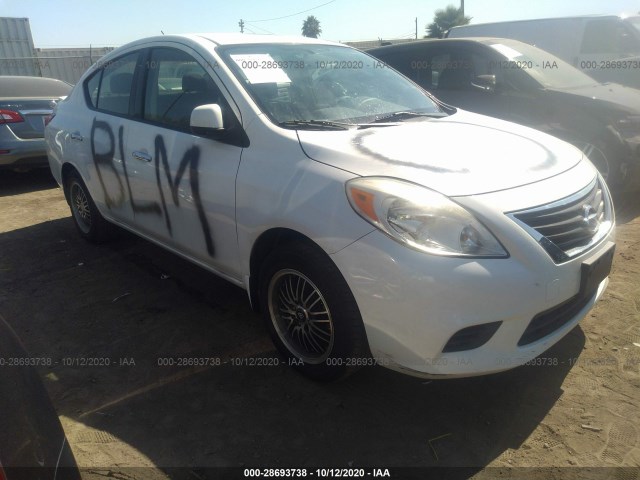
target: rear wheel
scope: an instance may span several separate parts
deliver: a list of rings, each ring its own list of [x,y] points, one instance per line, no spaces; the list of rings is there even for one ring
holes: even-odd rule
[[[67,182],[67,189],[69,202],[73,220],[76,227],[82,237],[92,242],[99,243],[112,239],[115,228],[102,217],[91,197],[86,186],[78,173],[74,172],[69,175]]]
[[[349,287],[337,268],[325,254],[316,247],[297,244],[280,248],[270,255],[262,268],[260,295],[264,322],[277,349],[287,358],[289,364],[306,375],[317,380],[333,380],[347,375],[366,363],[369,354],[361,316]]]

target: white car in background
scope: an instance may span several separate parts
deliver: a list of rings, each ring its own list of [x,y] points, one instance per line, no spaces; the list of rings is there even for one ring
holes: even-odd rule
[[[316,379],[334,379],[360,366],[375,363],[421,377],[471,376],[509,369],[537,357],[569,332],[589,311],[605,289],[613,255],[614,212],[607,186],[581,151],[553,137],[525,127],[448,107],[369,55],[341,44],[295,37],[205,34],[148,38],[118,48],[87,72],[58,110],[46,130],[51,171],[66,194],[79,234],[92,241],[105,241],[113,224],[136,233],[247,289],[252,305],[261,310],[274,343],[296,368]]]

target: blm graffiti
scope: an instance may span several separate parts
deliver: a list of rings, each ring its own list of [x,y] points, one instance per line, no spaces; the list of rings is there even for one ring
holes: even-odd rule
[[[171,196],[171,200],[176,207],[180,207],[179,185],[188,172],[191,191],[208,254],[214,256],[215,251],[210,228],[204,209],[200,193],[199,176],[200,147],[194,146],[185,151],[178,165],[175,176],[172,175],[165,143],[163,137],[159,134],[155,137],[153,157],[159,201],[143,202],[136,200],[130,182],[126,159],[124,153],[123,137],[124,129],[122,125],[118,129],[118,139],[109,123],[94,118],[91,130],[91,151],[99,182],[102,188],[107,208],[117,207],[123,204],[128,193],[129,203],[134,213],[155,215],[163,217],[169,234],[173,235],[172,223],[167,207],[167,201],[162,185],[164,179],[168,185]],[[98,132],[102,132],[107,136],[109,147],[105,153],[96,153],[95,138]],[[109,191],[103,177],[103,169],[111,172],[117,181],[117,192]],[[116,147],[122,161],[124,181],[115,166],[114,162]]]

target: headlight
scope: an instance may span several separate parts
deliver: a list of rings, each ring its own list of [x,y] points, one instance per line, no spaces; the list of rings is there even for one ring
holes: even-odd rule
[[[495,237],[468,211],[443,195],[423,187],[404,181],[383,177],[367,177],[349,180],[346,185],[347,196],[353,209],[363,218],[395,240],[417,250],[433,254],[447,256],[484,257],[505,257],[509,255]]]

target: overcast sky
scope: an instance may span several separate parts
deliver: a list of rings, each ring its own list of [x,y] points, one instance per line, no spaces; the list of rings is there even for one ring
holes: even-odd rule
[[[0,0],[0,16],[29,17],[36,47],[118,46],[139,38],[165,33],[222,32],[239,32],[239,19],[245,20],[245,32],[285,34],[300,34],[303,20],[310,14],[319,18],[322,30],[321,37],[328,40],[343,41],[406,38],[415,35],[415,18],[418,18],[418,36],[422,37],[436,10],[451,4],[459,5],[459,0],[298,0],[294,1],[278,0],[183,0],[166,2],[159,0]],[[637,14],[640,10],[640,0],[465,0],[465,13],[473,18],[472,23],[586,14]]]

